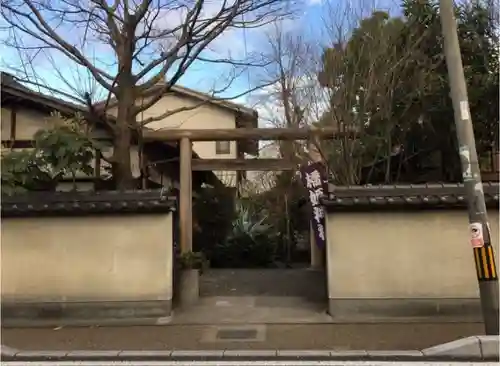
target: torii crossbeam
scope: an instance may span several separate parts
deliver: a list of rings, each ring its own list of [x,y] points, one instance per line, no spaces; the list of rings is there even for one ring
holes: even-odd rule
[[[354,138],[354,132],[340,132],[335,128],[330,127],[322,128],[309,128],[249,128],[227,129],[198,129],[194,130],[176,129],[150,131],[144,131],[143,135],[144,141],[179,141],[180,147],[180,187],[179,200],[180,246],[182,254],[192,250],[192,169],[201,170],[213,169],[220,164],[227,169],[242,170],[255,170],[259,168],[263,170],[288,170],[292,168],[289,162],[279,159],[267,159],[266,163],[257,161],[261,159],[247,159],[251,163],[246,163],[240,159],[219,159],[220,163],[211,160],[205,162],[201,159],[196,160],[193,167],[192,152],[192,141],[234,141],[257,140],[275,141],[284,140],[320,140],[340,138]]]

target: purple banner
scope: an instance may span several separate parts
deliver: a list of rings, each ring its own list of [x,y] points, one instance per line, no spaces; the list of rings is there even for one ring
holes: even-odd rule
[[[309,200],[311,207],[311,213],[312,215],[311,222],[314,233],[317,246],[322,249],[326,247],[325,216],[325,212],[320,200],[323,195],[327,193],[328,186],[327,185],[327,176],[325,166],[320,162],[311,163],[303,165],[300,169],[301,177],[302,181],[308,192]]]

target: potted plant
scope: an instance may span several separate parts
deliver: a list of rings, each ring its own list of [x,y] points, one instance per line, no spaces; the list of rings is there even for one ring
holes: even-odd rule
[[[204,255],[200,252],[194,252],[190,251],[181,254],[178,259],[180,268],[180,280],[179,282],[180,306],[189,306],[195,304],[199,298],[199,282],[200,270],[202,269],[204,261]]]

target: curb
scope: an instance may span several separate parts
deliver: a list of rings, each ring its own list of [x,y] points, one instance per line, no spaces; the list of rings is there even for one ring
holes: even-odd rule
[[[234,360],[238,361],[245,360],[331,360],[348,361],[436,361],[451,360],[498,361],[500,352],[500,336],[472,336],[467,338],[461,339],[421,350],[397,351],[369,351],[365,350],[341,351],[315,350],[208,350],[204,351],[192,350],[164,350],[140,351],[122,350],[96,351],[88,350],[66,351],[39,351],[19,350],[1,344],[1,355],[2,361],[118,361],[198,361],[221,360],[229,361]]]

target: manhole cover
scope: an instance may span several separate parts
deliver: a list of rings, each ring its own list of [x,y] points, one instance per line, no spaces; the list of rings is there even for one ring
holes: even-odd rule
[[[257,336],[257,330],[255,329],[228,329],[224,330],[219,330],[217,333],[217,338],[223,340],[240,340],[255,339]]]

